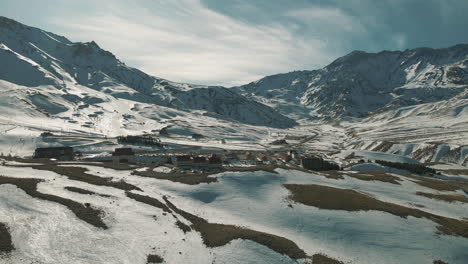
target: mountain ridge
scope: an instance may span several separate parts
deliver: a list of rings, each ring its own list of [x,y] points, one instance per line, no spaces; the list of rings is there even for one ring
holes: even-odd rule
[[[69,86],[79,85],[88,87],[106,94],[110,94],[116,98],[128,99],[141,103],[146,103],[169,107],[185,111],[199,110],[224,119],[254,125],[277,127],[281,128],[295,126],[295,122],[265,105],[248,99],[223,87],[217,86],[206,86],[176,83],[149,75],[135,68],[129,67],[115,57],[111,52],[101,49],[96,42],[72,42],[65,38],[39,29],[27,26],[7,18],[0,18],[0,43],[2,43],[2,56],[8,56],[8,64],[16,64],[11,73],[6,64],[0,72],[0,79],[24,86],[35,87],[43,85],[51,85],[60,90],[66,91]],[[35,74],[27,74],[34,77],[32,80],[19,75],[27,71]],[[248,111],[250,116],[243,115],[243,111]],[[192,100],[196,96],[199,100]]]
[[[317,116],[324,119],[355,117],[366,117],[375,112],[380,112],[406,106],[439,101],[451,98],[464,91],[468,86],[468,74],[466,68],[468,64],[468,44],[460,44],[440,49],[420,48],[402,51],[383,51],[376,53],[370,53],[362,51],[354,51],[334,61],[321,69],[310,71],[298,71],[268,76],[248,84],[231,88],[242,94],[263,102],[277,109],[285,115],[298,115],[290,112],[291,106],[272,96],[285,90],[296,89],[296,94],[292,95],[287,99],[302,105],[302,109],[310,113],[302,113],[303,118],[313,118]]]
[[[114,54],[101,48],[96,42],[71,42],[67,38],[34,27],[30,27],[5,17],[0,17],[0,54],[2,61],[15,67],[4,67],[0,72],[0,79],[16,84],[31,87],[52,86],[67,93],[73,85],[85,86],[113,97],[141,103],[157,105],[188,112],[198,111],[202,115],[253,125],[281,128],[296,126],[298,120],[346,120],[350,118],[363,118],[404,107],[447,100],[456,96],[468,88],[468,44],[458,44],[447,48],[435,49],[425,47],[400,51],[382,51],[375,53],[355,51],[337,59],[321,69],[296,71],[271,75],[245,85],[228,88],[217,86],[194,85],[174,82],[149,75],[120,61]],[[80,100],[89,100],[72,94],[66,94],[62,98],[74,98],[72,104]],[[22,73],[26,73],[31,78],[24,78]]]

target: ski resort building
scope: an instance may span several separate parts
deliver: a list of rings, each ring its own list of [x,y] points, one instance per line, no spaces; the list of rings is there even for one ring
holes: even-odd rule
[[[179,168],[182,169],[188,169],[205,170],[218,169],[222,168],[223,164],[223,163],[222,159],[218,156],[214,154],[213,153],[210,157],[200,156],[176,156],[174,164]]]
[[[135,154],[132,148],[116,148],[114,152],[112,154],[112,159],[114,163],[124,163],[133,162],[134,160]]]
[[[308,170],[320,171],[331,170],[338,170],[341,168],[336,164],[325,160],[320,157],[304,157],[302,158],[301,159],[301,167]]]
[[[193,167],[193,160],[191,156],[187,155],[182,155],[180,156],[176,156],[174,161],[174,165],[179,168],[185,169]]]
[[[195,156],[197,157],[193,157],[193,167],[200,168],[206,167],[206,166],[208,162],[208,161],[206,157],[199,156]]]
[[[49,147],[47,148],[37,148],[35,151],[33,158],[36,159],[47,159],[66,160],[73,160],[74,156],[73,148],[71,147]]]
[[[214,169],[217,168],[222,168],[223,163],[222,159],[218,156],[213,154],[208,159],[207,167],[210,168]]]

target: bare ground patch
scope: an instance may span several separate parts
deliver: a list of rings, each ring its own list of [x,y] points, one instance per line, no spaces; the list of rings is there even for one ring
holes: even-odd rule
[[[163,180],[167,180],[180,183],[191,185],[196,185],[202,183],[208,183],[217,182],[217,177],[209,177],[210,175],[215,174],[220,172],[205,173],[207,172],[201,173],[183,172],[173,173],[164,173],[152,171],[135,171],[131,173],[138,176],[153,178]]]
[[[421,186],[439,191],[450,191],[463,190],[468,193],[468,181],[439,179],[428,177],[412,175],[406,174],[408,175],[403,175],[406,177],[412,179],[413,182]]]
[[[161,256],[153,254],[151,254],[147,256],[147,264],[159,263],[163,263],[164,261],[164,260]]]
[[[434,259],[433,264],[449,264],[441,260],[435,260]]]
[[[0,222],[0,255],[11,253],[15,248],[12,242],[11,234],[10,234],[8,226],[5,224]]]
[[[181,230],[185,233],[190,232],[191,230],[191,228],[187,225],[179,220],[178,221],[177,219],[176,224],[180,230]]]
[[[465,197],[465,196],[458,194],[437,194],[421,192],[416,192],[416,194],[422,196],[433,199],[449,202],[454,202],[458,201],[459,202],[468,203],[468,198]]]
[[[67,186],[63,188],[65,189],[72,192],[88,195],[97,195],[103,197],[112,197],[109,195],[101,194],[88,190],[76,187]]]
[[[155,198],[149,196],[137,194],[132,192],[126,192],[126,196],[139,202],[147,204],[151,206],[159,208],[168,213],[172,213],[168,206],[164,203]]]
[[[285,187],[291,192],[290,199],[296,202],[322,209],[334,210],[357,211],[369,211],[369,210],[386,212],[404,218],[410,216],[418,218],[426,218],[438,224],[437,228],[439,232],[444,234],[460,236],[468,238],[468,221],[455,219],[432,214],[418,209],[409,208],[399,205],[378,200],[370,196],[353,190],[336,188],[327,186],[310,184],[308,185],[286,184]]]
[[[271,173],[276,173],[275,168],[294,169],[282,166],[264,165],[257,165],[259,166],[239,167],[226,167],[221,170],[200,172],[181,171],[168,173],[156,172],[152,170],[142,171],[136,171],[132,172],[132,175],[137,175],[137,176],[153,178],[163,180],[167,180],[180,183],[191,185],[195,185],[203,183],[211,183],[219,181],[216,177],[209,177],[212,175],[218,174],[224,172],[248,172],[263,171]]]
[[[60,165],[78,165],[93,166],[118,170],[133,170],[137,168],[141,168],[141,166],[125,163],[104,162],[103,162],[61,162]]]
[[[140,190],[139,188],[124,181],[112,181],[112,178],[105,178],[97,176],[87,173],[89,171],[87,168],[77,167],[69,166],[71,167],[58,166],[61,164],[53,163],[48,163],[40,165],[21,165],[9,166],[16,167],[30,167],[34,169],[39,170],[51,171],[56,173],[67,177],[72,180],[84,182],[95,185],[112,187],[126,191],[133,190]]]
[[[438,170],[438,171],[451,175],[459,175],[468,176],[468,169],[458,170],[460,169],[449,169],[447,170]]]
[[[348,176],[348,174],[346,174],[340,171],[323,171],[321,172],[313,172],[314,174],[323,176],[327,178],[332,179],[339,180],[344,179],[344,176]]]
[[[143,195],[136,194],[131,192],[126,192],[127,196],[138,201],[161,209],[174,215],[177,220],[176,225],[185,233],[193,229],[197,231],[201,234],[204,244],[209,247],[216,247],[223,246],[236,239],[244,239],[253,241],[268,247],[275,251],[295,259],[303,258],[307,257],[306,253],[295,244],[294,242],[282,237],[262,232],[252,230],[242,227],[229,225],[209,223],[207,220],[184,211],[178,208],[167,199],[167,197],[163,197],[165,203],[162,202],[155,198]],[[177,219],[177,215],[179,215],[191,222],[190,227]]]
[[[344,264],[343,262],[339,261],[322,254],[316,254],[312,256],[312,264]]]
[[[180,221],[177,217],[177,215],[170,210],[168,206],[164,203],[155,198],[149,196],[143,195],[138,194],[130,192],[126,192],[127,197],[128,197],[137,201],[163,210],[164,212],[172,214],[177,220],[176,222],[176,226],[185,233],[190,232],[191,228],[186,224]]]
[[[401,179],[399,177],[395,176],[383,171],[367,171],[365,172],[351,173],[345,174],[346,176],[354,178],[365,181],[377,181],[386,182],[388,183],[400,185],[400,183]]]
[[[229,225],[210,223],[204,219],[184,211],[178,208],[167,199],[167,197],[163,197],[169,208],[192,223],[191,228],[197,231],[201,234],[204,244],[208,247],[216,247],[223,246],[236,239],[244,239],[253,241],[263,245],[277,252],[288,256],[294,259],[299,259],[307,257],[306,253],[301,249],[292,241],[282,237],[262,232],[251,230],[244,227]]]
[[[21,189],[25,192],[32,197],[61,204],[65,206],[70,210],[80,219],[98,228],[107,229],[107,225],[103,222],[101,217],[105,214],[103,211],[90,206],[86,206],[80,203],[61,197],[49,194],[45,194],[37,191],[37,185],[43,181],[39,179],[23,178],[12,178],[8,177],[0,176],[0,185],[5,184],[11,184],[16,186]]]
[[[294,168],[289,167],[276,165],[255,165],[257,166],[239,167],[226,167],[226,171],[235,172],[248,172],[263,171],[271,173],[278,173],[274,170],[278,168],[290,170]],[[296,168],[293,169],[295,169],[297,170]],[[307,170],[302,170],[305,171]]]

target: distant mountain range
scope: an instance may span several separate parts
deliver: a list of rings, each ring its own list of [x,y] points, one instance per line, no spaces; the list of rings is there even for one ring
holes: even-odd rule
[[[284,114],[289,115],[298,111],[304,111],[300,116],[305,117],[309,116],[327,119],[347,117],[366,117],[372,114],[407,106],[441,101],[449,99],[462,93],[468,88],[468,44],[461,44],[449,48],[439,49],[421,48],[403,51],[384,51],[377,53],[368,53],[361,51],[355,51],[336,60],[327,66],[319,70],[294,72],[269,76],[255,82],[235,88],[241,94],[269,105],[277,109]]]
[[[8,18],[0,17],[0,79],[16,85],[30,87],[29,92],[36,95],[24,95],[22,100],[27,102],[50,114],[57,114],[85,104],[98,104],[110,99],[106,96],[95,98],[77,95],[70,90],[86,87],[110,96],[114,98],[124,99],[139,103],[152,104],[174,108],[184,111],[204,111],[206,115],[253,125],[268,126],[281,128],[296,125],[295,121],[280,114],[274,109],[238,94],[227,88],[216,86],[204,86],[176,83],[148,75],[134,68],[129,67],[120,61],[111,53],[100,48],[95,42],[83,43],[73,43],[64,37],[32,27],[26,26]]]
[[[228,88],[217,86],[205,86],[177,83],[152,76],[122,63],[111,53],[100,48],[95,42],[73,43],[64,37],[19,23],[4,17],[0,18],[0,86],[3,92],[15,87],[15,95],[4,93],[0,97],[0,107],[21,107],[30,114],[54,116],[66,112],[77,112],[87,107],[117,100],[126,100],[135,104],[147,104],[170,108],[185,112],[196,112],[209,117],[252,125],[282,128],[293,127],[300,119],[336,120],[374,116],[403,107],[452,100],[465,100],[468,86],[468,44],[463,44],[443,49],[421,48],[403,51],[385,51],[374,53],[355,51],[336,60],[322,69],[310,71],[300,71],[270,76],[243,86]],[[93,93],[83,91],[90,88]],[[130,115],[122,111],[122,116]],[[2,113],[13,112],[7,109]]]

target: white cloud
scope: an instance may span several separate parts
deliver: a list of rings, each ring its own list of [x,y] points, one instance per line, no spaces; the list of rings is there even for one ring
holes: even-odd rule
[[[61,34],[71,37],[72,40],[87,41],[95,40],[103,48],[111,51],[129,64],[153,75],[175,81],[209,84],[233,85],[244,84],[270,74],[299,69],[312,69],[328,63],[332,56],[326,52],[326,42],[320,39],[307,39],[293,34],[291,29],[286,28],[278,23],[265,26],[249,24],[221,14],[205,7],[198,0],[138,1],[132,3],[128,1],[120,0],[102,10],[103,5],[96,5],[92,12],[73,17],[57,16],[50,19],[61,29]]]
[[[395,44],[395,45],[399,50],[404,49],[404,48],[406,45],[406,36],[404,34],[400,33],[396,33],[391,36],[391,38]]]
[[[290,11],[286,15],[299,20],[305,22],[310,25],[315,25],[322,30],[327,30],[342,31],[352,33],[361,33],[366,32],[365,28],[360,22],[358,18],[349,15],[337,8],[321,7],[312,7],[310,8]]]

